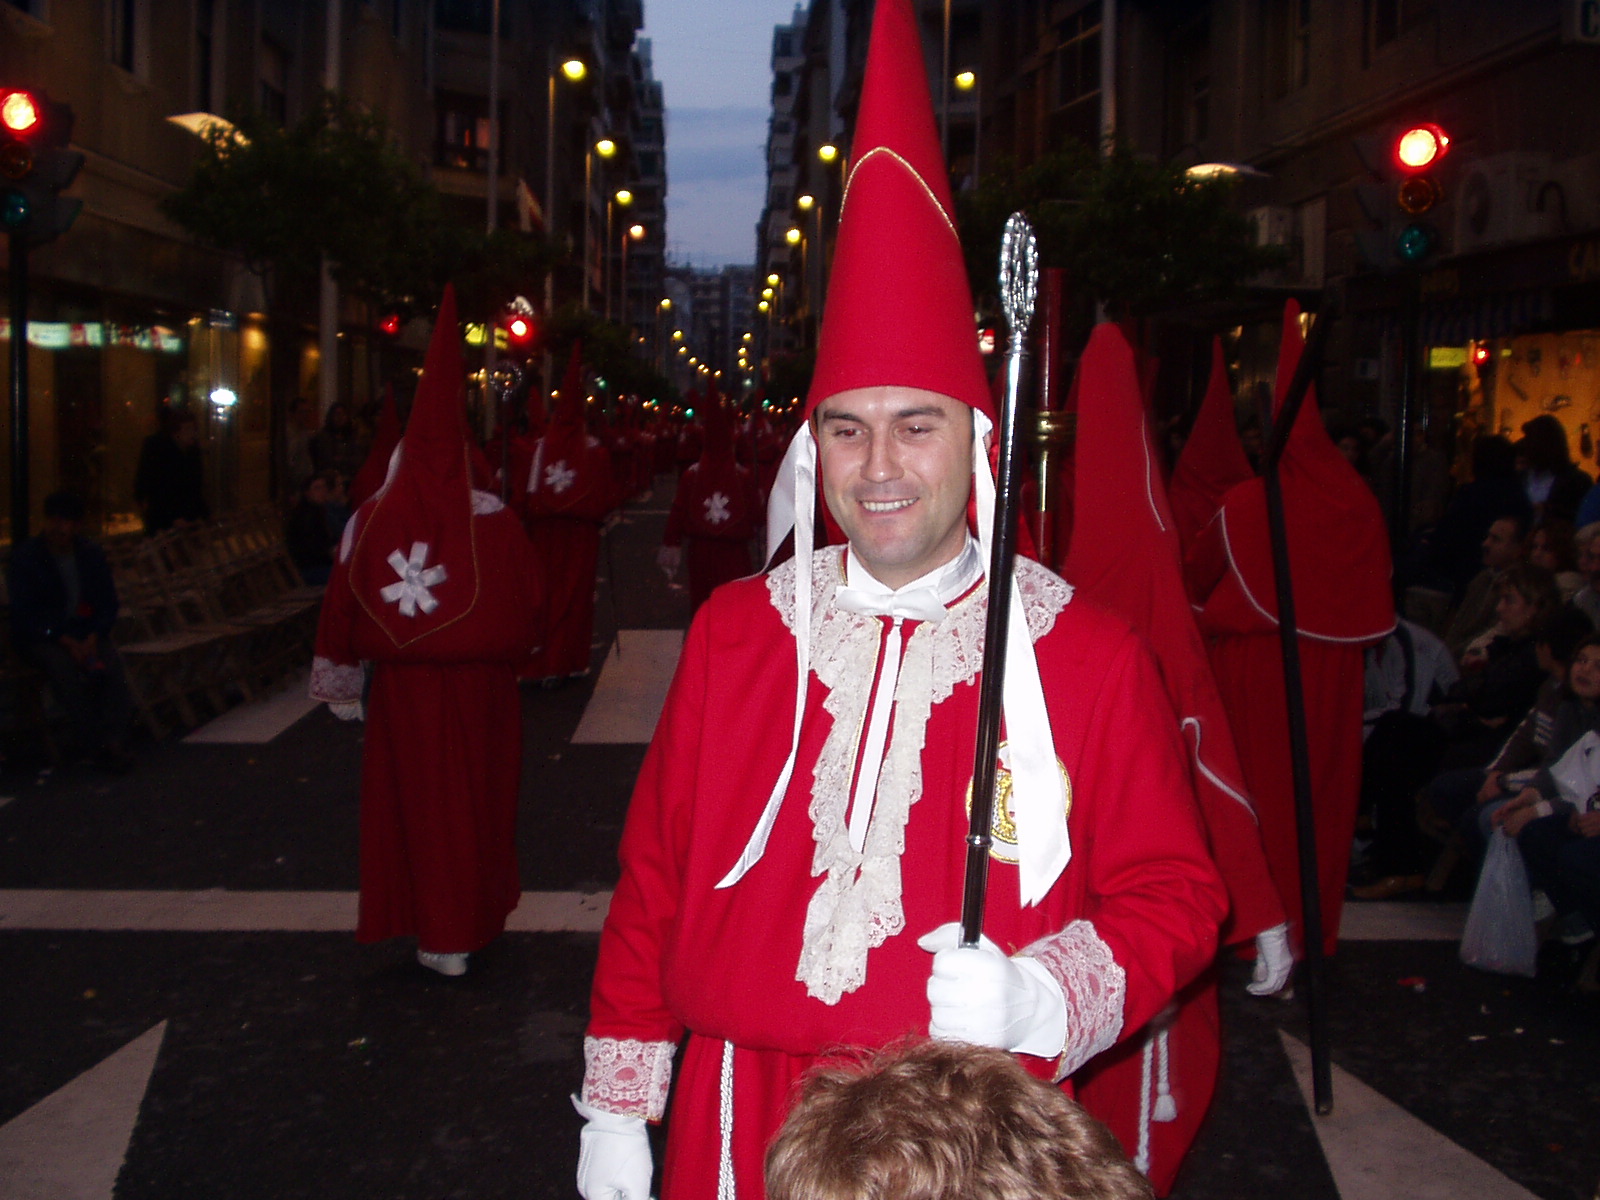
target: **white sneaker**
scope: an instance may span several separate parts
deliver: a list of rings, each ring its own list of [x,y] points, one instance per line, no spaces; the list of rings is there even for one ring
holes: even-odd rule
[[[419,964],[447,977],[458,977],[466,974],[468,954],[464,953],[440,953],[419,949],[416,956]]]

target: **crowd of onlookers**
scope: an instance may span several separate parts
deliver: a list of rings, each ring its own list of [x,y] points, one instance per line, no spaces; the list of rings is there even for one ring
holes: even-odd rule
[[[1404,614],[1392,636],[1368,652],[1361,822],[1350,895],[1360,901],[1471,889],[1493,838],[1514,839],[1527,875],[1538,936],[1572,946],[1581,988],[1594,988],[1600,907],[1600,487],[1570,459],[1564,427],[1552,416],[1527,421],[1520,441],[1485,434],[1472,446],[1471,477],[1435,504],[1436,517],[1415,524],[1412,541],[1396,559]]]

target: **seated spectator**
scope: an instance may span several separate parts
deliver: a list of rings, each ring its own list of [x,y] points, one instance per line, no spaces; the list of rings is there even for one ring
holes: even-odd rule
[[[1149,1200],[1151,1186],[1130,1164],[1110,1132],[1059,1089],[1029,1074],[1009,1052],[956,1043],[921,1041],[811,1071],[800,1096],[767,1153],[765,1171],[768,1200]]]
[[[1495,583],[1500,620],[1471,672],[1465,672],[1425,719],[1403,709],[1387,713],[1376,722],[1364,746],[1362,769],[1362,805],[1374,824],[1370,859],[1378,880],[1351,890],[1356,899],[1385,899],[1423,887],[1422,849],[1416,833],[1416,793],[1441,769],[1477,768],[1490,758],[1528,712],[1550,672],[1542,667],[1534,632],[1550,623],[1558,611],[1554,581],[1544,570],[1525,564],[1508,568]]]
[[[1458,602],[1481,565],[1483,544],[1493,520],[1508,516],[1518,521],[1520,534],[1532,521],[1532,508],[1516,476],[1514,450],[1507,438],[1483,434],[1474,440],[1472,448],[1471,479],[1457,489],[1429,538],[1430,576]]]
[[[1497,599],[1495,584],[1502,572],[1522,559],[1525,522],[1518,516],[1503,515],[1491,521],[1481,547],[1482,569],[1469,583],[1444,634],[1444,640],[1453,657],[1459,662],[1468,645],[1492,627],[1496,619],[1495,610]]]
[[[305,582],[312,585],[326,584],[331,573],[336,538],[331,532],[327,513],[328,489],[324,475],[314,475],[305,485],[299,497],[286,517],[285,538],[288,552]]]
[[[1577,568],[1575,532],[1570,522],[1552,518],[1529,533],[1526,555],[1528,561],[1551,572],[1556,579],[1563,603],[1569,603],[1584,584],[1584,577]]]
[[[76,494],[57,492],[45,498],[43,532],[15,547],[7,571],[14,649],[20,658],[42,670],[72,726],[76,750],[118,774],[130,768],[133,761],[125,746],[134,708],[123,665],[110,638],[120,604],[107,560],[99,545],[79,535],[86,507]]]
[[[1421,626],[1402,617],[1386,639],[1365,651],[1364,738],[1370,735],[1375,725],[1388,712],[1403,712],[1419,718],[1426,718],[1434,704],[1441,702],[1460,676],[1457,667],[1440,638]]]
[[[1530,886],[1544,893],[1563,922],[1563,941],[1576,945],[1592,939],[1600,924],[1600,785],[1600,763],[1600,735],[1590,734],[1573,745],[1552,770],[1555,788],[1530,788],[1495,813],[1494,821],[1508,836],[1515,836],[1528,870]],[[1600,661],[1593,671],[1600,678]]]
[[[1575,537],[1577,568],[1585,581],[1572,599],[1572,606],[1587,616],[1596,627],[1600,629],[1600,521],[1579,527]]]

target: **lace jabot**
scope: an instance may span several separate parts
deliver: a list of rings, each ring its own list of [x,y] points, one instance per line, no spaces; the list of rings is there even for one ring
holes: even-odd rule
[[[829,691],[824,704],[833,724],[814,767],[810,809],[815,845],[811,872],[823,878],[808,905],[796,978],[815,997],[830,1005],[865,982],[868,952],[904,929],[900,860],[910,809],[922,792],[922,754],[931,707],[948,699],[959,685],[972,681],[981,671],[988,587],[983,583],[952,604],[943,620],[915,622],[905,640],[889,740],[864,845],[858,854],[852,846],[847,825],[852,779],[886,623],[881,618],[844,611],[833,600],[842,576],[843,553],[828,547],[813,556],[812,670]],[[1018,559],[1015,569],[1032,641],[1045,636],[1071,597],[1071,586],[1031,561]],[[790,560],[767,576],[770,600],[791,631],[794,625],[794,565]]]

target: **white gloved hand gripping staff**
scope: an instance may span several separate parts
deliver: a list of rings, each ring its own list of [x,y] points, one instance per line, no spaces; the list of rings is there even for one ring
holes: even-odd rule
[[[931,1013],[929,1033],[935,1039],[965,1042],[1048,1058],[1061,1056],[1066,1042],[1066,1002],[1060,985],[1039,962],[1025,955],[1006,957],[986,935],[977,947],[961,947],[959,923],[951,922],[918,939],[920,947],[935,954],[927,990]]]

